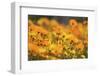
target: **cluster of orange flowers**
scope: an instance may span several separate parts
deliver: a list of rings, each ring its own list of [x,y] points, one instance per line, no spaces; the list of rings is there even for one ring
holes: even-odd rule
[[[28,22],[28,59],[31,60],[47,60],[60,59],[64,59],[81,58],[87,58],[88,41],[88,24],[87,20],[85,20],[81,22],[79,22],[75,19],[69,19],[68,24],[62,24],[57,21],[58,20],[53,19],[49,19],[46,17],[42,17],[35,22],[33,22],[33,21],[29,19]]]

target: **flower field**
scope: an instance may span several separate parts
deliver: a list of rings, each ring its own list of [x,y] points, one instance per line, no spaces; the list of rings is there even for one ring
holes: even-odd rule
[[[63,16],[65,17],[61,16],[45,16],[33,15],[29,15],[28,18],[28,59],[29,61],[36,60],[49,60],[66,59],[81,59],[88,58],[88,18],[86,17],[75,17]]]

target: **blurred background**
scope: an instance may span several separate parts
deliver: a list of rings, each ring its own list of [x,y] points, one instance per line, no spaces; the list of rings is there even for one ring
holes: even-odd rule
[[[54,16],[50,15],[52,16],[40,15],[28,15],[28,17],[29,19],[34,20],[35,18],[36,22],[39,18],[40,20],[40,17],[45,17],[49,19],[54,19],[61,23],[62,24],[68,24],[68,22],[70,19],[74,19],[79,22],[81,22],[89,19],[87,18],[89,17],[80,17],[76,16],[78,17],[68,16]]]

